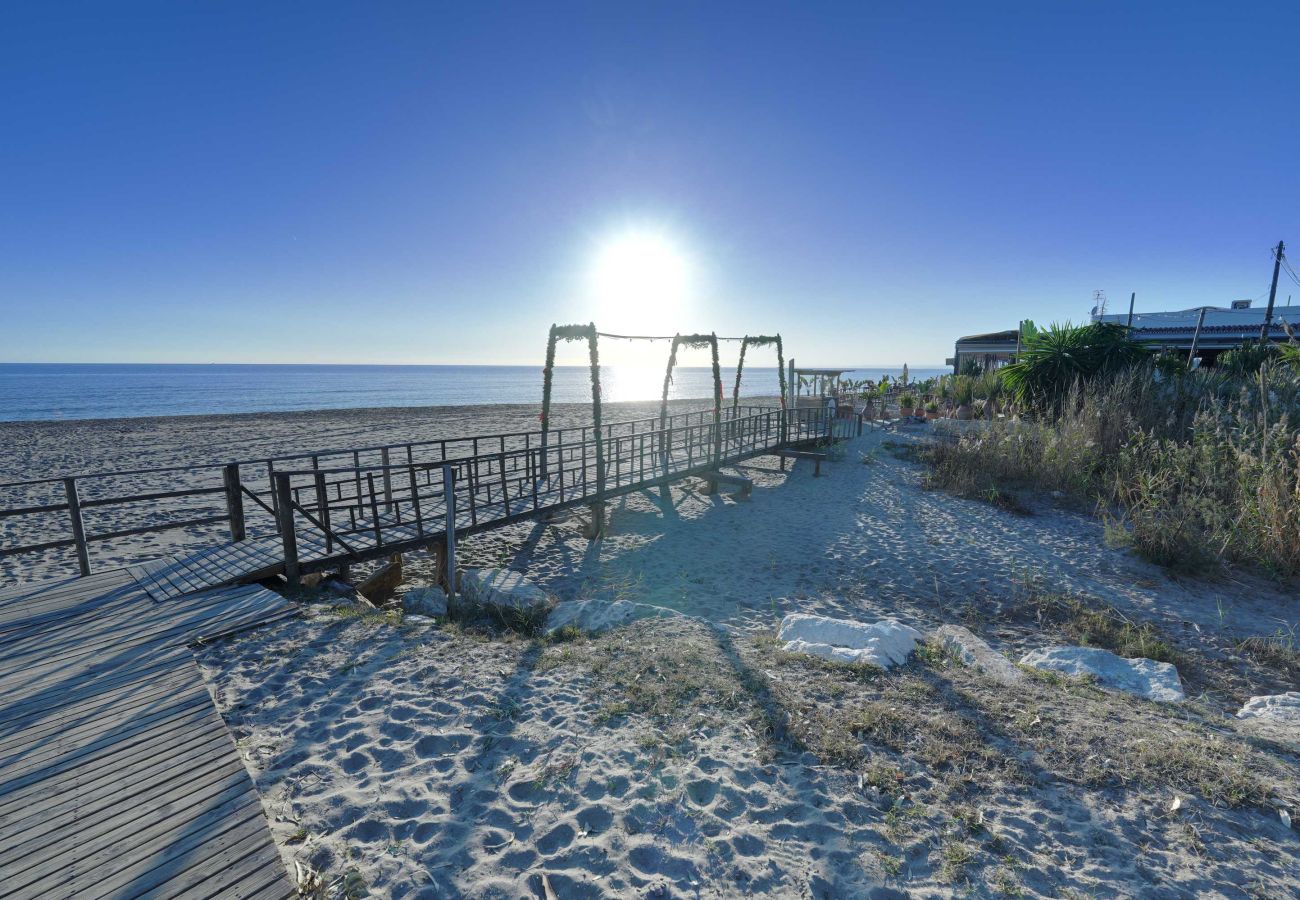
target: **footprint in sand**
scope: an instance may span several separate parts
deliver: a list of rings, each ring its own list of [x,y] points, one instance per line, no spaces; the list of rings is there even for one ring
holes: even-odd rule
[[[694,805],[701,807],[707,807],[713,802],[718,793],[719,787],[716,781],[705,779],[699,779],[686,784],[686,795]]]
[[[607,830],[613,822],[613,813],[602,807],[590,807],[579,812],[576,817],[579,826],[586,832],[590,834],[598,834]]]
[[[347,839],[363,843],[374,843],[388,840],[389,829],[386,824],[378,821],[367,819],[358,823],[345,833]]]
[[[416,742],[414,748],[415,752],[420,758],[425,759],[457,753],[465,749],[472,742],[472,736],[466,733],[452,733],[427,735]]]
[[[561,823],[537,840],[535,844],[540,853],[546,856],[552,856],[568,847],[573,841],[576,834],[572,826],[566,823]]]

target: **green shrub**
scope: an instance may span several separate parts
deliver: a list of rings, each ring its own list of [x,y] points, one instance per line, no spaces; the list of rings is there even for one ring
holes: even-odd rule
[[[1015,362],[998,371],[1007,389],[1021,406],[1049,413],[1058,413],[1066,397],[1076,386],[1100,376],[1115,374],[1150,357],[1150,350],[1144,345],[1131,339],[1125,327],[1108,323],[1093,323],[1081,326],[1053,324],[1048,328],[1025,336]]]
[[[1281,355],[1281,347],[1277,344],[1269,342],[1247,341],[1237,347],[1224,352],[1217,360],[1216,367],[1226,375],[1239,377],[1255,375],[1265,363],[1279,359]]]

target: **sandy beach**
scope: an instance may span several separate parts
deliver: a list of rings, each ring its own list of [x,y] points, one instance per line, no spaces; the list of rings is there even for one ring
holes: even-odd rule
[[[1295,672],[1242,654],[1239,639],[1297,629],[1291,588],[1241,574],[1219,582],[1178,581],[1127,553],[1106,548],[1100,523],[1084,512],[1038,502],[1027,516],[925,490],[906,449],[924,427],[872,429],[815,479],[805,462],[782,474],[775,459],[760,458],[737,469],[755,480],[753,499],[701,495],[692,482],[618,501],[606,539],[588,543],[576,523],[513,526],[464,543],[464,565],[514,567],[560,599],[631,599],[659,606],[666,613],[590,639],[556,644],[314,604],[304,620],[255,632],[202,651],[201,664],[260,789],[285,861],[336,886],[352,871],[378,896],[556,897],[903,896],[1290,896],[1300,872],[1295,835],[1278,816],[1300,799],[1297,747],[1230,716],[1249,695],[1295,689]],[[1190,704],[1171,708],[1079,684],[1033,680],[1011,689],[942,658],[919,660],[885,677],[804,663],[773,649],[770,635],[783,614],[798,611],[869,620],[889,615],[925,631],[946,623],[965,624],[1014,661],[1026,649],[1068,641],[1040,599],[1047,594],[1082,597],[1154,628],[1178,650]],[[428,559],[408,555],[404,588],[432,578]],[[836,715],[871,712],[847,727]]]

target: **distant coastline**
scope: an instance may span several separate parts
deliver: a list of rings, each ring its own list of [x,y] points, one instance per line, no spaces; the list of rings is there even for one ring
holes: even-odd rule
[[[539,366],[192,364],[112,364],[0,363],[0,421],[63,421],[347,409],[466,406],[540,403],[541,379]],[[639,367],[611,366],[602,368],[602,395],[609,403],[658,399],[663,380],[661,371]],[[553,397],[557,403],[580,403],[590,400],[589,372],[583,366],[556,366]],[[709,367],[682,367],[676,369],[670,394],[674,400],[712,397],[712,376]],[[779,394],[776,367],[746,366],[741,392],[742,397],[770,397]],[[901,367],[860,366],[853,373],[858,378],[898,377]],[[909,370],[917,379],[948,370],[935,367]],[[729,397],[735,370],[724,367],[723,376]]]

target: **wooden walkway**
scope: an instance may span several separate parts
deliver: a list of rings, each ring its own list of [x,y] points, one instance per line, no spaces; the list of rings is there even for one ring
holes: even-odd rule
[[[294,608],[278,595],[253,585],[158,598],[136,579],[166,567],[165,562],[0,591],[0,873],[0,896],[42,898],[285,898],[295,894],[267,827],[258,795],[186,645],[293,615]]]

